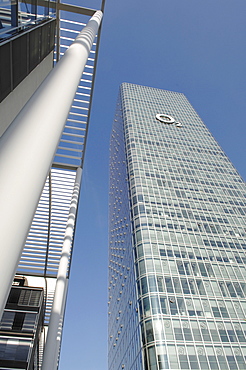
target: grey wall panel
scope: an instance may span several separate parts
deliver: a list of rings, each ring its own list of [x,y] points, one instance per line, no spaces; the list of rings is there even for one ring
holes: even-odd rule
[[[10,43],[2,45],[0,51],[1,58],[0,56],[0,101],[1,101],[10,93],[11,89],[11,69],[10,56],[11,58],[10,49]]]

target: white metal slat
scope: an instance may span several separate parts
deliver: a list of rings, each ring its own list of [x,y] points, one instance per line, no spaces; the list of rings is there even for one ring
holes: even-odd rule
[[[54,266],[58,265],[60,257],[60,251],[61,251],[68,213],[69,205],[70,205],[75,176],[75,171],[62,170],[52,169],[52,192],[51,213],[50,236],[50,243],[51,256],[48,255],[48,264],[47,268],[49,271],[51,266],[54,273],[55,271]],[[47,244],[47,240],[44,236],[45,230],[47,234],[49,224],[46,219],[44,222],[37,222],[35,215],[31,229],[27,239],[26,246],[24,249],[19,266],[23,274],[23,268],[26,269],[26,273],[33,271],[33,266],[38,266],[40,270],[45,269],[45,256]],[[42,194],[40,201],[42,212],[40,212],[40,206],[38,206],[36,214],[41,214],[48,220],[49,210],[49,202],[46,201],[46,208],[43,207],[43,196]],[[44,193],[48,194],[49,180],[47,179],[44,189]],[[55,245],[55,254],[53,249]],[[55,257],[57,261],[53,261]],[[41,262],[41,261],[43,261],[43,266]]]

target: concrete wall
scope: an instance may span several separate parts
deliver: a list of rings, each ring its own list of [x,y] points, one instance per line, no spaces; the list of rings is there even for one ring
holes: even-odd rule
[[[0,103],[0,137],[2,135],[20,111],[51,70],[53,66],[53,52],[51,52],[22,82]]]

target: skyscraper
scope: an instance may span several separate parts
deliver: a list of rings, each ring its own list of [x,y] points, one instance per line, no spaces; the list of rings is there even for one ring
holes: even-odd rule
[[[110,147],[110,195],[109,218],[109,339],[109,370],[132,370],[185,369],[208,370],[246,369],[246,288],[245,279],[246,247],[245,238],[246,188],[241,177],[183,94],[125,83],[121,85],[112,131]]]
[[[71,3],[16,0],[18,1],[1,1],[0,6],[0,156],[1,177],[0,181],[1,243],[0,278],[1,282],[0,297],[0,355],[0,369],[56,369],[58,364],[62,330],[66,300],[82,171],[89,121],[100,35],[100,25],[105,1],[98,0],[98,11]],[[54,82],[55,71],[62,70],[67,63],[67,67]],[[75,71],[74,87],[68,85]],[[58,136],[52,145],[49,140],[53,135]],[[60,89],[55,92],[48,89],[60,85]],[[48,129],[45,136],[40,133],[46,125]],[[69,55],[75,62],[69,65]],[[33,198],[33,193],[37,191],[37,197]],[[49,158],[44,166],[47,153]],[[56,63],[65,55],[61,63]],[[33,180],[39,178],[38,184]],[[76,73],[76,60],[78,68]]]

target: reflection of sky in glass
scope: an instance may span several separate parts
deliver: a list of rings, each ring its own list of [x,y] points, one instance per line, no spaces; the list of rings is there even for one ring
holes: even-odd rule
[[[25,1],[17,0],[13,2],[1,0],[0,3],[0,39],[6,39],[12,36],[13,32],[18,32],[24,29],[20,28],[24,26],[26,27],[29,26],[33,27],[42,19],[50,17],[54,17],[55,9],[48,6],[46,7],[38,5],[36,6],[32,5],[29,1]],[[47,4],[51,4],[48,1]]]

